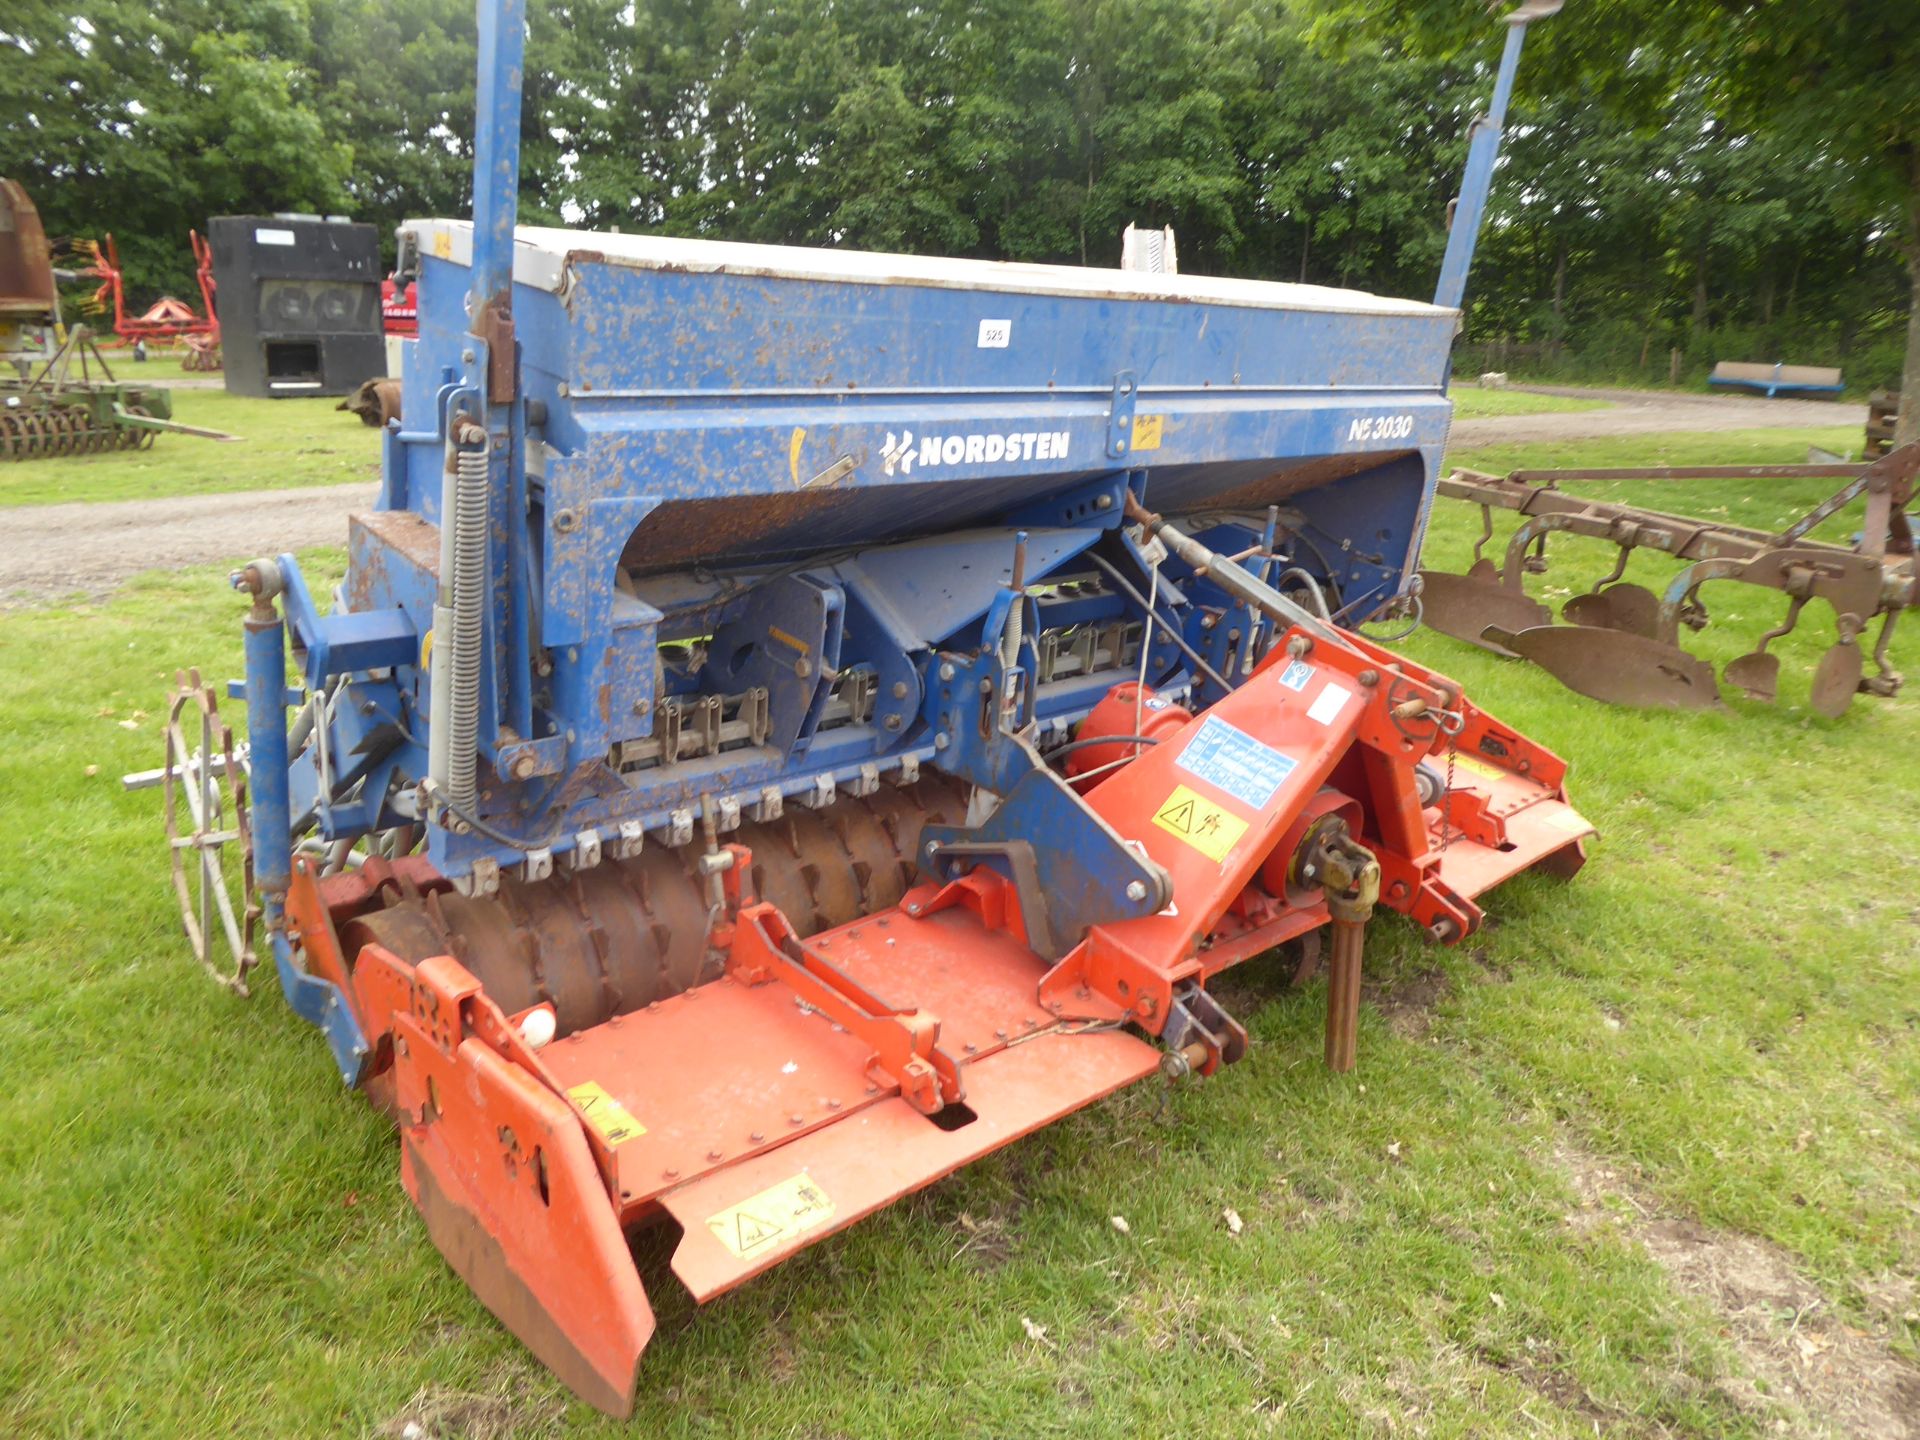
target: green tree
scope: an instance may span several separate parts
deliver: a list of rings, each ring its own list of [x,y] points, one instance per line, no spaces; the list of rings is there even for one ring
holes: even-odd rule
[[[1587,0],[1530,32],[1525,85],[1531,92],[1584,94],[1624,125],[1655,125],[1696,87],[1726,139],[1763,137],[1775,155],[1833,177],[1843,220],[1868,241],[1883,231],[1893,237],[1908,271],[1909,300],[1904,371],[1907,394],[1920,394],[1920,90],[1911,81],[1920,65],[1920,4],[1867,5],[1835,0],[1782,4],[1758,0]],[[1316,0],[1327,35],[1348,43],[1361,36],[1406,38],[1430,54],[1485,57],[1499,42],[1478,8],[1437,0]],[[1900,440],[1920,439],[1920,403],[1903,405]],[[1708,194],[1700,219],[1719,231],[1719,207]],[[1861,244],[1852,253],[1863,258],[1871,245]]]
[[[132,294],[147,299],[165,288],[191,294],[191,254],[186,235],[214,214],[261,209],[337,211],[347,204],[354,149],[323,124],[305,60],[312,46],[310,11],[302,0],[176,0],[160,8],[125,0],[91,0],[83,13],[47,0],[16,0],[0,22],[0,127],[10,138],[7,171],[26,185],[53,236],[115,231]]]

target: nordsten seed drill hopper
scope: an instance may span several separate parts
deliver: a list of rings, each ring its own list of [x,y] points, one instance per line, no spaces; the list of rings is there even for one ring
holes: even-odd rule
[[[342,1076],[396,1116],[404,1181],[438,1247],[494,1313],[586,1400],[624,1414],[654,1321],[627,1240],[640,1225],[678,1226],[672,1269],[700,1301],[715,1296],[900,1197],[1140,1078],[1212,1073],[1245,1054],[1247,1035],[1207,990],[1220,970],[1331,925],[1327,1062],[1352,1065],[1363,930],[1377,902],[1451,944],[1479,928],[1481,892],[1529,866],[1571,874],[1590,828],[1563,798],[1564,762],[1467,702],[1458,686],[1356,633],[1361,622],[1403,613],[1448,424],[1447,355],[1525,23],[1552,6],[1515,11],[1491,119],[1478,127],[1437,305],[1289,284],[518,229],[515,216],[523,5],[482,4],[475,219],[406,226],[421,310],[375,509],[352,518],[348,574],[325,614],[290,555],[245,567],[249,768],[219,747],[208,696],[183,690],[167,775],[189,925],[203,951],[223,924],[246,970],[257,918],[291,1006],[322,1029]],[[217,921],[222,838],[246,837],[254,902]],[[210,743],[189,760],[181,716],[193,710]]]

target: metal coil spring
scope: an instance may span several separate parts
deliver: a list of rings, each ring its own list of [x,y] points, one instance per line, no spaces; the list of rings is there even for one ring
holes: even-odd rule
[[[486,584],[488,497],[490,458],[486,439],[478,445],[461,447],[456,460],[456,504],[454,517],[454,630],[450,655],[452,705],[450,714],[435,720],[450,726],[450,769],[447,795],[453,806],[470,814],[477,808],[476,760],[479,722],[478,689]]]

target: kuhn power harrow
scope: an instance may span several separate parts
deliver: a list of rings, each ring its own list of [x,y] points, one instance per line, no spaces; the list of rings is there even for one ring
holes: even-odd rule
[[[1284,284],[514,228],[524,9],[483,5],[475,221],[419,221],[403,230],[420,304],[377,508],[351,519],[349,569],[327,614],[289,554],[245,566],[249,784],[205,702],[175,702],[209,737],[196,756],[171,755],[177,852],[199,858],[250,835],[251,905],[216,904],[242,866],[185,865],[181,895],[200,937],[262,935],[288,1002],[323,1031],[341,1076],[395,1116],[404,1182],[442,1253],[497,1315],[584,1398],[624,1414],[654,1319],[628,1244],[639,1226],[677,1227],[673,1273],[706,1301],[900,1197],[1138,1079],[1212,1074],[1246,1055],[1248,1035],[1208,989],[1222,969],[1330,927],[1326,1060],[1352,1065],[1364,934],[1380,906],[1448,945],[1480,928],[1482,892],[1530,866],[1572,873],[1591,829],[1564,797],[1564,762],[1471,704],[1455,683],[1355,632],[1404,604],[1451,410],[1443,389],[1459,299],[1525,21],[1554,7],[1516,11],[1491,121],[1478,129],[1437,305]]]

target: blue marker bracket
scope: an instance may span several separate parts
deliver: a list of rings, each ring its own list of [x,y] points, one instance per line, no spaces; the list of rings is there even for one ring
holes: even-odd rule
[[[334,984],[301,970],[294,962],[291,945],[282,932],[273,933],[272,946],[282,994],[291,1009],[323,1032],[344,1084],[350,1088],[359,1086],[370,1050],[344,996]]]

